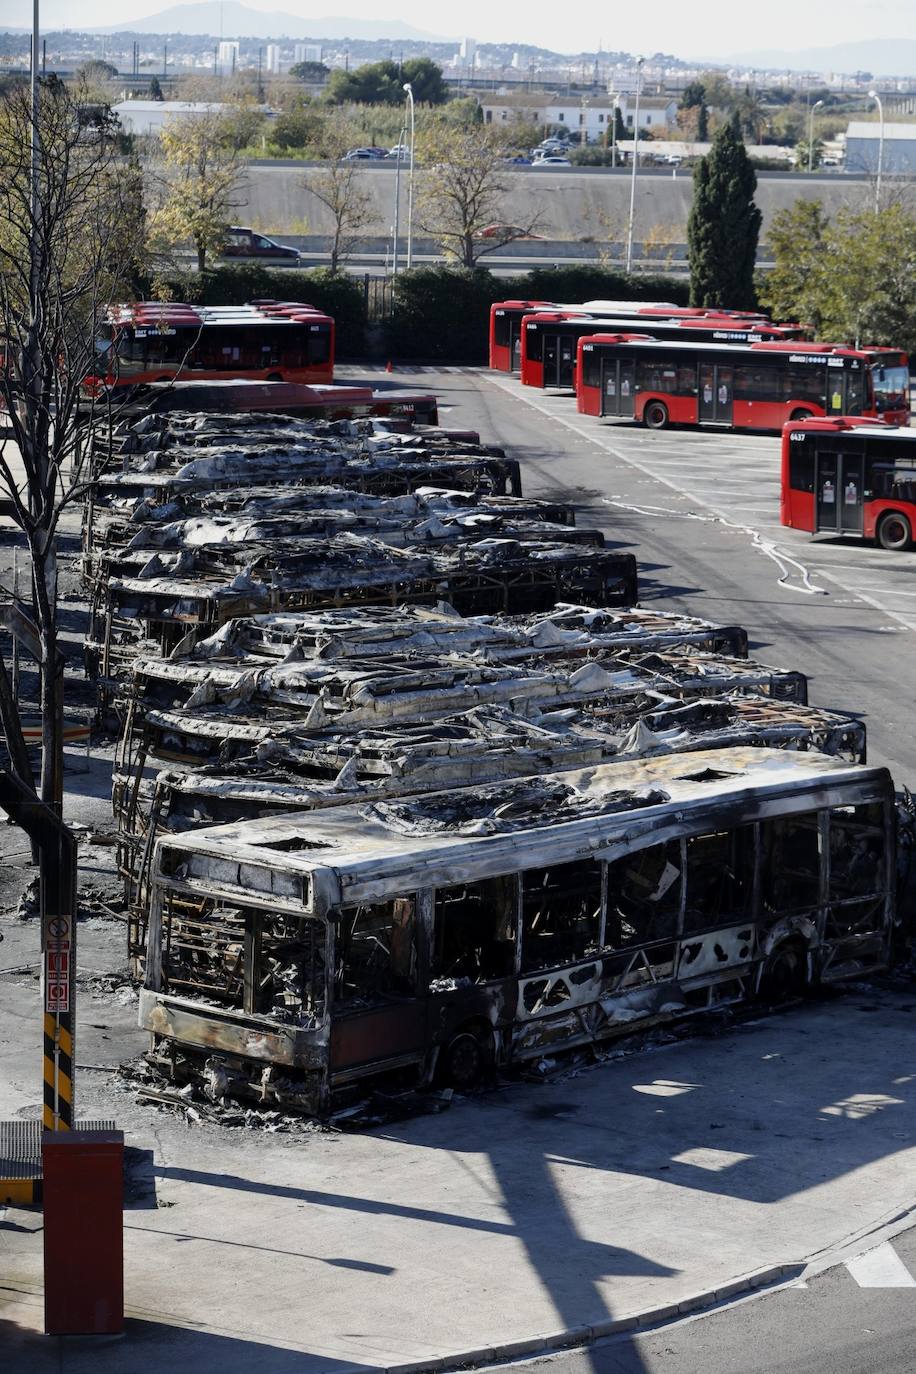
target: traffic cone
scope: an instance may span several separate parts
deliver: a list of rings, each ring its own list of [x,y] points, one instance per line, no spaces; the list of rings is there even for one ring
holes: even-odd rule
[[[389,360],[386,365],[386,369],[385,369],[387,373],[391,373],[394,371],[392,362]]]

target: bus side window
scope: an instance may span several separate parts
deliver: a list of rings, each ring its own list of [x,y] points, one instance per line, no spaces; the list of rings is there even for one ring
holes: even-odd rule
[[[806,435],[800,441],[790,440],[789,465],[789,474],[790,486],[793,491],[812,493],[814,489],[815,475],[815,448],[811,438]]]
[[[522,874],[522,971],[526,972],[576,961],[596,952],[599,945],[602,908],[602,885],[601,864],[593,859],[527,871]]]
[[[820,902],[820,842],[817,813],[763,822],[761,829],[761,848],[762,882],[761,902],[764,919],[780,916],[788,912],[804,910],[818,906]]]
[[[593,349],[589,351],[583,349],[582,356],[583,361],[582,380],[583,385],[590,387],[600,387],[601,363],[601,353]]]
[[[879,928],[883,922],[883,897],[886,884],[883,815],[880,804],[837,809],[829,814],[829,873],[828,894],[831,905],[826,935],[844,933],[854,927],[871,930]]]
[[[413,898],[396,898],[386,903],[344,909],[337,932],[335,974],[335,1001],[342,1004],[377,1001],[381,996],[414,995],[417,990],[417,959],[415,917],[415,902]]]
[[[683,861],[680,841],[669,841],[632,852],[608,864],[607,890],[606,945],[615,949],[629,945],[674,938],[677,933],[680,909]]]
[[[323,327],[317,332],[309,333],[307,346],[309,364],[318,365],[328,362],[330,355],[330,335],[328,329]]]
[[[435,889],[434,934],[430,974],[432,988],[436,991],[436,983],[464,979],[480,982],[509,975],[514,971],[517,927],[517,878],[513,875]]]
[[[749,914],[752,905],[755,844],[753,826],[742,826],[732,830],[691,837],[686,842],[686,898],[683,931],[685,936],[744,918]]]

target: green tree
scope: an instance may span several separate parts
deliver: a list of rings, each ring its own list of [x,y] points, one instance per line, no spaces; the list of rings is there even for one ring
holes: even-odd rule
[[[169,120],[160,136],[166,168],[162,201],[150,221],[150,247],[159,250],[190,241],[196,250],[198,271],[205,271],[207,255],[222,248],[231,212],[238,203],[235,198],[241,184],[243,172],[237,149],[233,146],[232,125],[228,126],[221,115],[214,111],[201,115],[191,115]]]
[[[771,221],[767,240],[774,267],[762,280],[760,291],[761,301],[775,320],[806,322],[818,333],[822,325],[824,277],[828,267],[825,242],[829,223],[821,201],[801,199],[778,211]]]
[[[150,100],[163,101],[164,97],[160,83],[157,76],[153,75],[151,78],[148,89],[148,96]]]
[[[322,207],[330,222],[329,243],[331,273],[336,274],[341,263],[345,262],[362,237],[364,230],[377,219],[373,198],[368,189],[365,169],[358,161],[345,159],[344,154],[355,140],[356,132],[348,120],[334,117],[336,110],[326,121],[318,147],[319,155],[325,160],[323,166],[308,170],[303,182],[304,188]]]
[[[270,141],[281,149],[292,149],[313,148],[319,143],[324,125],[324,116],[312,107],[303,106],[280,113],[270,126]]]
[[[715,135],[710,153],[699,162],[694,171],[694,196],[688,222],[688,256],[691,280],[691,304],[703,307],[751,308],[755,305],[754,271],[762,215],[754,202],[757,179],[741,138],[738,116],[734,115]]]
[[[709,114],[706,96],[706,88],[702,81],[697,80],[689,83],[685,88],[680,103],[680,110],[693,116],[696,141],[705,142],[708,138],[708,118]]]
[[[410,83],[415,101],[419,104],[441,105],[448,99],[448,90],[444,81],[442,69],[428,57],[418,57],[409,59],[403,63],[401,70],[401,83]]]
[[[293,79],[314,83],[325,81],[330,75],[330,68],[320,62],[305,61],[291,65],[288,75]]]

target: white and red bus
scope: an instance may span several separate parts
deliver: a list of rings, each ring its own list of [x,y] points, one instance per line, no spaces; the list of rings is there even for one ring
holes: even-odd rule
[[[848,418],[837,420],[815,420],[784,427],[782,447],[780,519],[784,526],[815,533],[858,536],[878,542],[884,549],[903,550],[911,547],[916,529],[916,429],[875,424],[870,420]]]
[[[710,317],[734,319],[738,328],[744,323],[769,322],[765,316],[758,313],[726,310],[708,310],[700,308],[678,306],[668,302],[647,302],[603,300],[598,299],[579,303],[560,303],[537,300],[508,300],[494,303],[490,309],[489,365],[492,370],[515,372],[520,371],[521,355],[521,324],[524,316],[542,312],[567,312],[593,318],[636,319],[650,318],[665,319],[701,319]]]
[[[604,318],[584,315],[580,312],[544,312],[524,316],[521,324],[520,377],[522,385],[571,391],[575,389],[578,340],[588,336],[608,336],[636,332],[654,339],[725,343],[747,343],[775,340],[789,341],[805,337],[802,325],[775,325],[767,321],[742,321],[728,315],[716,315],[710,311],[701,317],[677,317],[651,316]]]
[[[658,430],[670,424],[709,424],[723,427],[781,430],[785,423],[823,416],[863,416],[898,425],[909,424],[909,372],[907,354],[887,348],[858,348],[828,343],[774,342],[735,344],[659,341],[634,333],[580,338],[577,371],[577,409],[584,414],[634,419]]]
[[[96,340],[101,376],[107,385],[116,387],[170,380],[176,376],[199,381],[238,379],[308,383],[333,382],[335,330],[333,318],[304,303],[256,300],[247,305],[214,307],[177,303],[143,302],[110,306]]]

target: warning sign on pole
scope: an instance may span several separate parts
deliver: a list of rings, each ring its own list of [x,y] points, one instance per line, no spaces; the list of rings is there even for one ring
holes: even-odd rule
[[[49,1013],[65,1013],[70,1011],[70,968],[71,946],[71,925],[69,916],[59,915],[49,918],[47,924],[47,936],[45,954],[45,1011]]]

